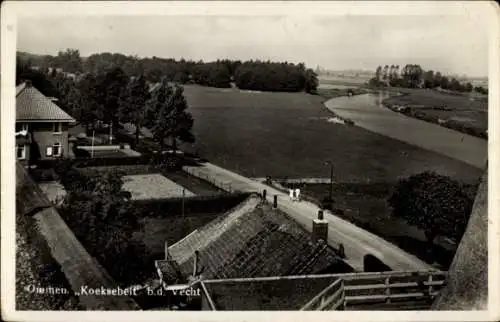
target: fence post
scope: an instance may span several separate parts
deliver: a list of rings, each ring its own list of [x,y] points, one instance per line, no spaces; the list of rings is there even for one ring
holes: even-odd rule
[[[274,195],[273,208],[277,208],[278,204],[278,196],[276,195]]]
[[[267,191],[265,188],[262,193],[262,198],[265,203],[266,200]]]
[[[338,249],[339,255],[339,257],[344,258],[345,258],[345,249],[343,243],[340,243],[339,246],[339,251]]]
[[[431,277],[433,277],[432,273],[429,273],[428,280],[429,285],[428,288],[429,296],[432,300],[433,297],[432,294],[432,284],[433,278]]]
[[[386,303],[390,303],[391,301],[390,297],[391,293],[390,286],[390,278],[388,275],[385,279],[386,295]]]
[[[342,294],[342,302],[341,309],[344,310],[345,310],[345,309],[347,305],[347,303],[345,293],[345,280],[343,279],[341,280]]]

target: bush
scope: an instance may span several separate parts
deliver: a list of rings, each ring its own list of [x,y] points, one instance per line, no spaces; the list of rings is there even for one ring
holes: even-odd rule
[[[474,200],[471,199],[470,192],[465,189],[460,183],[448,177],[437,174],[433,172],[425,172],[402,180],[397,184],[392,195],[388,201],[393,209],[392,216],[403,218],[411,225],[413,225],[423,230],[430,244],[432,244],[436,236],[444,236],[459,242],[465,230]]]

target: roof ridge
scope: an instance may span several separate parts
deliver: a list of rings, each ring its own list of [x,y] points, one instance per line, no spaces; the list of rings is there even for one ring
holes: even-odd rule
[[[24,82],[20,83],[20,84],[16,86],[16,97],[22,93],[26,88],[27,86],[26,87],[26,82]]]

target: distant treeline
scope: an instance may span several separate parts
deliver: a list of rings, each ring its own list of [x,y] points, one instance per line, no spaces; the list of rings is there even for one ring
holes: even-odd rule
[[[182,59],[178,60],[154,57],[150,58],[140,58],[136,56],[128,56],[117,53],[107,53],[93,54],[85,58],[81,58],[78,50],[68,49],[64,51],[60,51],[57,56],[45,55],[35,55],[18,51],[18,59],[25,61],[28,65],[35,66],[47,73],[54,69],[75,75],[91,73],[98,74],[117,67],[121,68],[127,76],[138,76],[143,75],[149,82],[158,82],[164,80],[179,83],[193,83],[201,85],[222,88],[229,88],[233,82],[240,89],[267,91],[307,92],[312,94],[316,91],[318,84],[317,74],[311,69],[306,68],[304,63],[275,62],[255,60],[244,61],[224,59],[211,62],[195,61]]]
[[[400,65],[392,65],[378,66],[375,73],[375,77],[369,80],[369,84],[373,86],[388,86],[414,88],[440,88],[444,90],[448,90],[458,92],[470,92],[475,91],[482,94],[488,94],[488,89],[481,86],[474,87],[470,82],[463,83],[453,77],[449,78],[438,71],[429,70],[427,71],[423,70],[421,66],[417,64],[407,64],[400,70]]]

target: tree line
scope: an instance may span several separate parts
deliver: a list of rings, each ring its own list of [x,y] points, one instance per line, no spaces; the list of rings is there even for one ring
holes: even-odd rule
[[[231,87],[232,82],[241,89],[268,91],[282,91],[315,93],[318,84],[317,74],[310,68],[306,68],[304,63],[275,62],[255,60],[245,61],[224,59],[208,62],[180,59],[180,60],[160,58],[155,56],[144,58],[116,53],[105,53],[93,54],[85,58],[81,57],[79,51],[74,49],[68,49],[64,51],[60,51],[57,56],[45,55],[35,55],[21,52],[17,55],[28,61],[30,65],[38,67],[45,73],[54,68],[62,70],[67,73],[80,74],[99,74],[114,68],[121,68],[127,76],[142,76],[150,82],[159,82],[163,80],[184,84],[191,83],[207,86],[225,88]]]
[[[97,74],[87,73],[78,81],[64,76],[62,73],[53,72],[48,75],[40,71],[33,70],[29,64],[18,60],[16,79],[17,84],[24,80],[30,80],[35,87],[47,96],[58,98],[58,105],[75,118],[86,128],[87,132],[101,129],[101,124],[108,124],[113,132],[117,130],[122,123],[132,123],[135,127],[135,137],[136,145],[139,141],[140,129],[146,127],[151,130],[155,139],[163,149],[167,140],[171,140],[173,147],[177,147],[177,140],[193,143],[195,139],[191,131],[194,123],[192,116],[187,110],[188,105],[183,92],[183,88],[177,85],[170,85],[168,81],[162,80],[152,91],[144,75],[134,76],[129,76],[119,66]]]
[[[425,71],[419,64],[408,64],[400,68],[400,65],[392,65],[378,66],[375,72],[375,76],[368,83],[373,86],[385,86],[389,85],[395,87],[417,88],[417,87],[434,89],[437,88],[459,92],[470,92],[475,91],[482,94],[487,94],[489,90],[481,86],[474,87],[471,82],[461,82],[454,77],[449,78],[438,71],[429,70]]]

